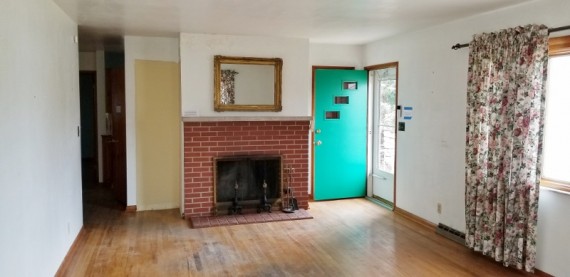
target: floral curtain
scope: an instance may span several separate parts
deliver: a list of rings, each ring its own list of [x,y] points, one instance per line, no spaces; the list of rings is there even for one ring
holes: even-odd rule
[[[235,104],[235,77],[238,73],[237,71],[233,70],[221,70],[221,103],[224,104]]]
[[[545,26],[530,25],[495,32],[476,35],[470,45],[467,100],[466,169],[466,243],[468,247],[502,262],[506,266],[513,266],[530,272],[534,271],[535,262],[539,183],[541,172],[541,161],[545,88],[548,58],[548,30]]]

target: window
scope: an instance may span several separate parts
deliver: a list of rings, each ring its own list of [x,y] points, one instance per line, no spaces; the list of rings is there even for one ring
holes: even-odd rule
[[[570,118],[570,78],[568,78],[568,72],[570,72],[570,36],[565,37],[555,38],[550,39],[548,83],[547,87],[545,117],[542,177],[541,185],[563,191],[570,192],[570,129],[567,124]]]
[[[381,88],[378,90],[380,95],[378,111],[378,154],[378,169],[394,175],[395,155],[396,123],[396,81],[395,76],[387,78],[385,77],[376,79],[380,83],[377,85]],[[391,71],[395,72],[395,68]]]

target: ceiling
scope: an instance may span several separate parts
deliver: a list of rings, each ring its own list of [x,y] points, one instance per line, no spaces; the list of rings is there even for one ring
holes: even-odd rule
[[[304,38],[316,43],[350,44],[359,45],[405,32],[426,27],[525,2],[530,0],[358,0],[170,0],[52,0],[79,24],[80,49],[100,49],[104,47],[120,47],[123,35],[178,37],[179,32],[236,35],[253,35]]]

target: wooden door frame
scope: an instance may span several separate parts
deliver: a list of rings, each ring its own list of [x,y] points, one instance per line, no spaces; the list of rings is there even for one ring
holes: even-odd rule
[[[351,70],[355,70],[355,67],[351,66],[329,66],[313,65],[312,68],[312,110],[311,114],[312,120],[310,131],[311,133],[311,137],[314,142],[314,135],[315,109],[315,80],[316,70],[321,69],[332,69]],[[310,180],[311,192],[309,195],[309,200],[314,200],[314,195],[315,187],[314,189],[315,168],[314,163],[315,165],[315,153],[314,144],[312,144],[311,151],[311,178]]]
[[[390,62],[388,63],[372,65],[363,68],[368,71],[384,69],[395,67],[396,69],[396,95],[395,99],[396,103],[396,112],[397,114],[399,109],[401,111],[399,104],[399,62]],[[398,117],[396,114],[395,121],[395,126],[396,130],[395,135],[394,163],[394,167],[393,188],[394,192],[393,193],[393,210],[396,210],[397,204],[396,206],[397,195],[396,191],[397,187],[397,179],[396,175],[397,171],[397,157],[398,157],[397,153],[398,145],[397,141],[398,135]]]

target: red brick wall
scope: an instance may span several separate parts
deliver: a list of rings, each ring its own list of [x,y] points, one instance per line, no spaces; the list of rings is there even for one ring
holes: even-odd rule
[[[308,145],[309,121],[233,121],[231,122],[184,122],[184,211],[186,216],[208,216],[213,215],[214,206],[213,199],[214,195],[213,184],[213,158],[218,157],[244,155],[264,155],[281,154],[283,166],[290,165],[294,168],[291,183],[300,208],[308,209],[308,195],[309,149]]]

